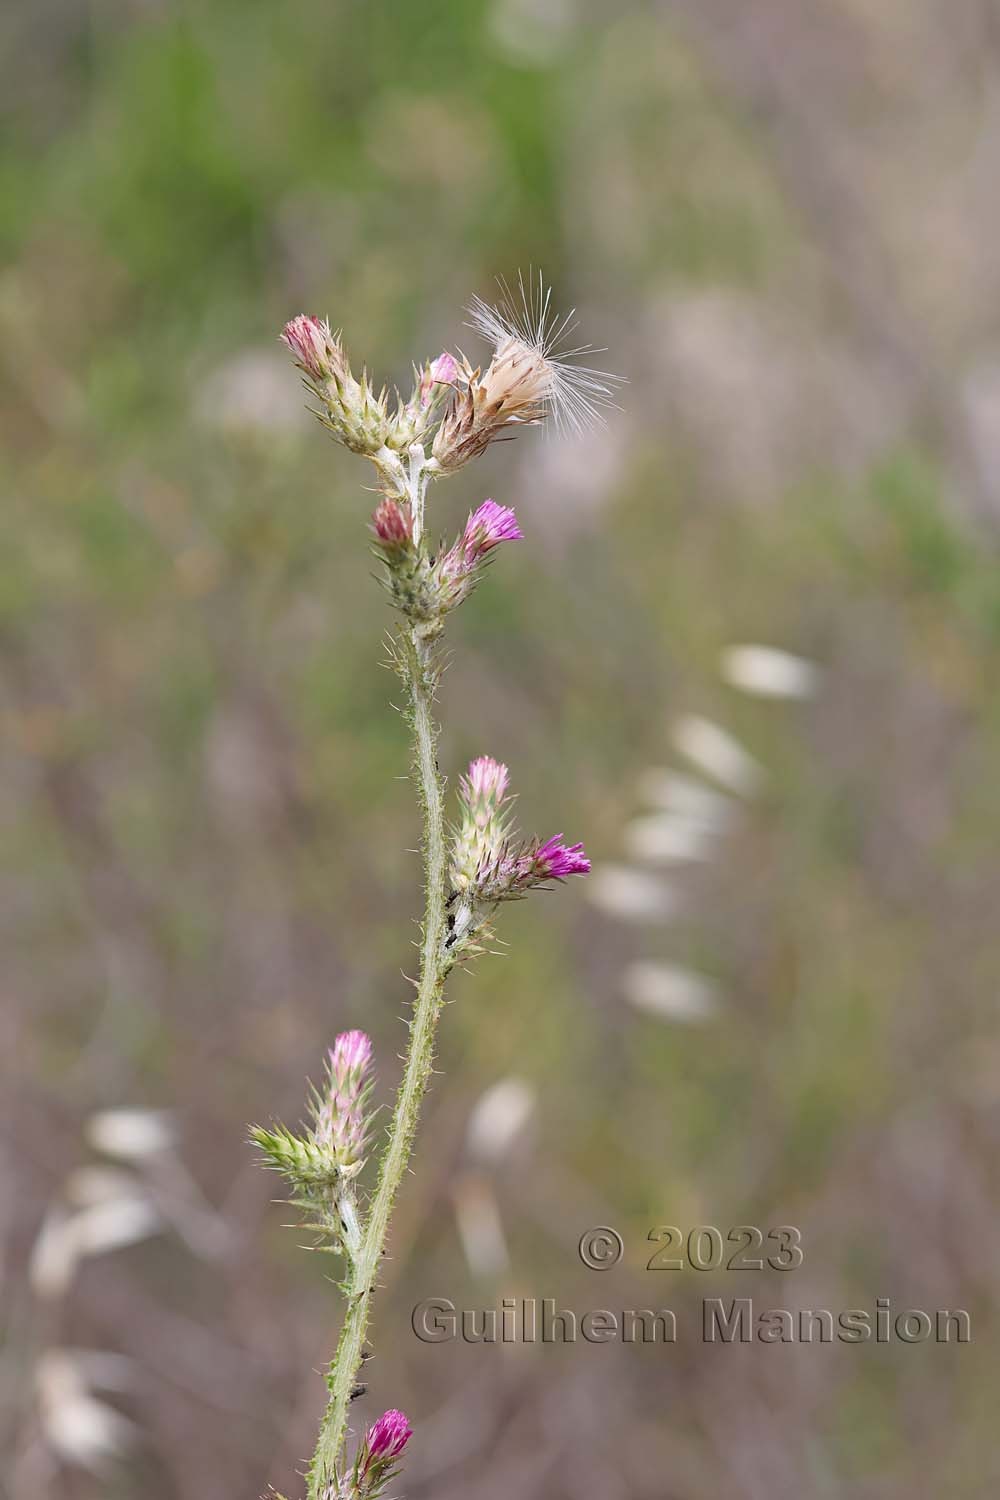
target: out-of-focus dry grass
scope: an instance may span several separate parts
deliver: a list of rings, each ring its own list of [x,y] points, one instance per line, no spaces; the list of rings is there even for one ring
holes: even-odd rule
[[[457,621],[444,697],[446,770],[487,748],[513,765],[526,824],[585,837],[599,867],[623,863],[649,766],[689,770],[672,739],[683,714],[706,716],[735,734],[764,770],[704,862],[660,873],[670,914],[631,923],[589,903],[582,884],[505,916],[509,952],[456,982],[412,1182],[395,1227],[363,1417],[399,1404],[415,1419],[406,1493],[617,1500],[994,1495],[997,1188],[1000,587],[995,557],[1000,468],[995,175],[1000,46],[991,7],[934,0],[669,0],[608,10],[589,0],[431,0],[420,6],[218,0],[200,7],[49,1],[5,13],[0,286],[4,522],[1,554],[4,1130],[2,1431],[4,1500],[219,1500],[285,1489],[310,1448],[338,1307],[321,1264],[300,1252],[242,1140],[248,1119],[295,1114],[333,1032],[361,1024],[374,1034],[390,1099],[417,901],[414,820],[391,678],[377,666],[386,605],[369,577],[362,470],[309,426],[274,333],[300,307],[329,313],[355,352],[387,377],[463,338],[461,299],[517,266],[539,262],[630,382],[623,414],[578,445],[525,437],[434,497],[443,530],[486,494],[516,505],[530,540],[504,557]],[[85,1260],[61,1296],[38,1297],[26,1270],[44,1220],[122,1186],[78,1174],[101,1159],[85,1135],[95,1110],[126,1105],[173,1111],[177,1147],[130,1169],[167,1219],[163,1234]],[[473,1306],[547,1294],[574,1308],[672,1304],[683,1330],[674,1349],[422,1347],[409,1330],[409,1308],[431,1294]],[[707,1348],[696,1335],[701,1296],[753,1294],[760,1305],[968,1307],[972,1346]],[[802,1226],[806,1264],[792,1275],[644,1274],[647,1229],[664,1222]],[[50,1451],[67,1398],[57,1350],[120,1352],[105,1398],[136,1424],[126,1454],[98,1478]],[[772,643],[819,664],[821,689],[808,703],[760,703],[723,683],[719,653],[742,640]],[[688,1025],[630,1007],[624,975],[663,960],[704,977],[717,1009]],[[534,1091],[532,1120],[496,1159],[472,1161],[464,1136],[482,1091],[514,1074]],[[597,1222],[621,1229],[628,1264],[602,1277],[578,1265],[576,1239]],[[470,1263],[462,1244],[495,1197],[506,1244]]]

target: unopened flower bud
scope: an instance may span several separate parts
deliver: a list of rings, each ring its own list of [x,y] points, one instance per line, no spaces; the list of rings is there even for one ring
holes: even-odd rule
[[[369,1076],[373,1053],[371,1040],[364,1032],[357,1030],[339,1034],[329,1055],[327,1083],[324,1094],[318,1102],[314,1135],[318,1144],[330,1148],[342,1166],[351,1166],[363,1157],[367,1141],[366,1107],[371,1086]]]
[[[343,346],[326,321],[301,314],[286,325],[282,337],[308,379],[311,389],[324,406],[324,411],[316,414],[336,439],[355,452],[371,458],[384,447],[389,430],[386,391],[375,394],[365,373],[359,383],[353,375]]]
[[[458,373],[458,366],[453,356],[445,352],[414,373],[416,382],[411,397],[404,403],[399,403],[389,425],[386,441],[388,447],[398,452],[406,452],[416,442],[424,442],[436,420],[440,404]]]
[[[459,365],[451,354],[445,351],[432,361],[421,380],[419,389],[420,405],[427,407],[435,394],[434,386],[451,386],[459,376]]]
[[[412,1429],[404,1413],[397,1409],[390,1409],[381,1416],[366,1434],[366,1442],[369,1460],[399,1457],[404,1450],[412,1434]]]
[[[408,509],[405,509],[392,499],[383,499],[377,507],[372,518],[372,529],[378,546],[389,556],[398,555],[408,550],[412,542],[412,519]]]
[[[462,820],[457,832],[452,855],[451,872],[452,889],[459,892],[472,891],[477,885],[481,869],[495,859],[503,848],[509,831],[509,820],[506,809],[509,778],[507,767],[488,756],[482,756],[471,762],[467,774],[460,779],[459,793],[462,810]]]
[[[352,1030],[338,1035],[330,1053],[331,1067],[339,1083],[357,1073],[362,1073],[370,1067],[373,1057],[373,1045],[369,1036],[361,1030]]]
[[[286,324],[281,337],[291,351],[297,363],[313,382],[317,383],[329,378],[337,370],[346,370],[346,362],[343,350],[327,321],[308,315],[299,315]]]
[[[509,772],[507,767],[488,756],[481,756],[471,762],[466,776],[461,778],[462,796],[468,807],[478,816],[485,811],[492,811],[504,800],[509,783]]]

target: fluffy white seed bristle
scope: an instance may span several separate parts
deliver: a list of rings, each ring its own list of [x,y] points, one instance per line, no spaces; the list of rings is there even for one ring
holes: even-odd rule
[[[615,407],[613,391],[625,378],[575,362],[584,356],[604,351],[589,345],[566,348],[567,340],[577,325],[574,308],[561,317],[552,307],[551,292],[540,271],[536,277],[530,274],[527,282],[519,272],[516,292],[503,278],[497,278],[500,294],[494,306],[475,296],[468,308],[471,327],[493,346],[495,357],[506,351],[513,344],[522,346],[543,363],[548,377],[542,395],[552,414],[557,430],[577,434],[603,419],[603,410]]]

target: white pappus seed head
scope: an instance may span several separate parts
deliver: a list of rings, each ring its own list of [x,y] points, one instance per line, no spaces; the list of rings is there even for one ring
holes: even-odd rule
[[[576,434],[603,418],[603,411],[616,407],[614,392],[625,378],[578,362],[584,357],[605,351],[589,345],[569,346],[569,338],[577,325],[574,308],[562,316],[553,309],[551,288],[546,286],[542,273],[518,274],[516,290],[503,278],[498,278],[499,296],[494,306],[475,296],[468,307],[470,327],[494,347],[494,367],[510,364],[521,371],[532,370],[532,400],[549,409],[558,431]]]

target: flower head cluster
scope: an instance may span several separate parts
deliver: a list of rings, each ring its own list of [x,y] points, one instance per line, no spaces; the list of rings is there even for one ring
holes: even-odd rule
[[[375,548],[388,569],[388,587],[398,608],[413,620],[437,630],[446,614],[465,599],[477,582],[488,554],[503,541],[523,539],[514,511],[489,499],[469,516],[464,531],[451,546],[434,558],[425,554],[414,543],[410,508],[394,499],[384,498],[373,513],[371,527]]]
[[[331,1150],[342,1167],[351,1167],[363,1158],[367,1141],[367,1106],[371,1088],[370,1074],[373,1052],[371,1040],[363,1031],[354,1030],[339,1034],[329,1054],[326,1087],[316,1104],[314,1136],[318,1144]]]
[[[412,1430],[404,1412],[393,1409],[384,1413],[367,1431],[358,1448],[351,1474],[351,1495],[366,1500],[373,1500],[390,1480],[398,1467],[397,1462],[412,1435]]]
[[[462,938],[477,925],[476,915],[506,900],[518,899],[532,889],[569,876],[587,874],[591,867],[581,844],[566,845],[559,834],[543,842],[537,839],[524,841],[513,833],[508,794],[509,776],[506,767],[485,756],[472,762],[459,787],[462,816],[454,835],[450,869],[455,939]]]
[[[516,293],[502,280],[496,306],[475,297],[469,307],[470,325],[493,349],[487,368],[474,366],[464,355],[445,352],[414,371],[414,388],[406,402],[397,395],[395,410],[390,413],[386,388],[376,393],[364,371],[359,382],[354,376],[340,338],[325,320],[302,314],[288,322],[282,336],[322,408],[316,413],[339,441],[375,462],[388,493],[398,497],[405,488],[401,458],[416,445],[430,445],[429,476],[452,473],[480,455],[497,438],[514,436],[522,427],[536,425],[551,414],[557,428],[577,434],[611,404],[618,378],[580,364],[590,346],[566,347],[575,323],[573,313],[560,318],[552,308],[550,291],[541,277],[518,280]]]

